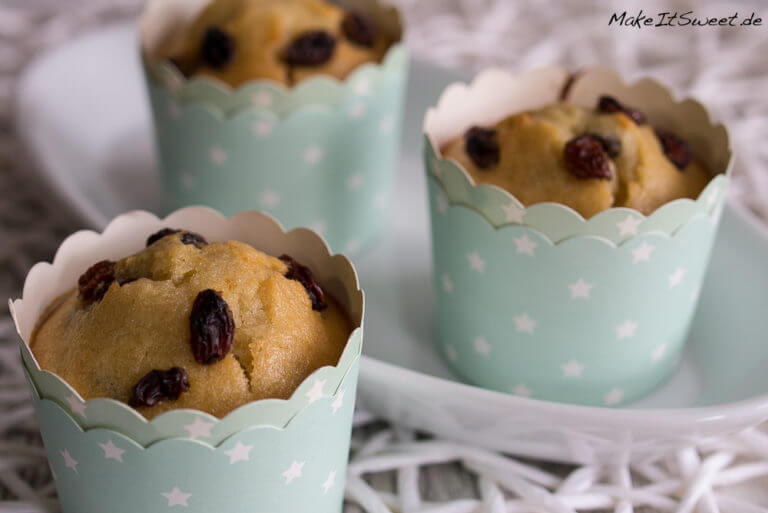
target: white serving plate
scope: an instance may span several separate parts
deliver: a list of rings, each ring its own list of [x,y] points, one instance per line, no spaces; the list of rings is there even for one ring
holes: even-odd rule
[[[432,342],[430,251],[424,175],[421,164],[421,118],[445,85],[463,76],[416,61],[412,66],[397,204],[392,206],[392,222],[383,241],[357,262],[367,299],[366,339],[360,386],[361,405],[383,417],[444,436],[523,456],[586,463],[631,452],[633,458],[753,426],[768,418],[768,231],[736,205],[728,206],[688,347],[674,376],[651,396],[618,409],[580,407],[520,398],[462,384],[441,361]],[[100,229],[119,212],[140,208],[162,213],[161,191],[155,169],[149,118],[136,51],[137,45],[132,25],[117,25],[87,35],[38,58],[21,79],[17,103],[18,129],[38,166],[40,180],[63,211],[74,215],[84,227]]]

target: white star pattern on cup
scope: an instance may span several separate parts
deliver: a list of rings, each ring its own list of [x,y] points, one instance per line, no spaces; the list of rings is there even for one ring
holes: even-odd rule
[[[237,441],[236,445],[231,449],[223,453],[228,456],[231,464],[241,461],[250,461],[250,452],[254,446],[252,445],[245,445],[238,441]]]
[[[345,390],[341,390],[337,395],[335,399],[332,403],[331,406],[332,410],[332,414],[335,415],[337,412],[343,405]]]
[[[637,264],[637,263],[650,260],[651,253],[655,250],[655,246],[650,245],[645,241],[643,241],[640,246],[632,250],[633,256],[633,263]]]
[[[356,239],[351,239],[345,244],[344,248],[344,252],[347,253],[357,253],[360,249],[360,242]]]
[[[112,459],[119,462],[123,462],[122,456],[126,451],[116,446],[111,439],[104,443],[97,443],[103,451],[106,459]]]
[[[636,322],[630,320],[626,320],[625,322],[620,325],[616,328],[617,336],[618,340],[621,340],[634,337],[638,326]]]
[[[630,215],[628,215],[625,219],[616,224],[620,231],[620,236],[631,235],[637,235],[639,226],[643,219]]]
[[[701,286],[696,286],[691,292],[691,301],[696,302],[699,298],[699,297],[701,290]]]
[[[262,192],[259,198],[259,202],[263,207],[270,208],[276,207],[280,202],[281,198],[275,191],[271,190],[267,190]]]
[[[323,150],[317,145],[311,145],[305,149],[303,156],[305,162],[312,165],[318,163],[322,159],[323,155]]]
[[[362,77],[355,81],[353,88],[354,93],[358,95],[365,95],[369,93],[370,89],[370,80],[366,77]]]
[[[82,417],[86,419],[85,409],[86,411],[86,405],[73,395],[70,395],[66,400],[72,412],[76,413]]]
[[[587,282],[581,277],[578,281],[568,286],[571,292],[571,298],[574,299],[582,298],[585,299],[589,299],[591,290],[595,286]]]
[[[188,500],[191,496],[191,493],[186,493],[182,491],[177,487],[173,487],[172,491],[165,493],[160,494],[167,499],[168,503],[168,507],[180,506],[184,507],[188,507]]]
[[[686,273],[686,270],[682,268],[677,268],[673,273],[669,275],[668,279],[669,283],[669,287],[672,288],[676,287],[680,285]]]
[[[537,322],[530,317],[527,313],[523,313],[523,314],[515,317],[514,322],[516,326],[516,331],[521,332],[526,332],[532,335],[537,324]]]
[[[261,90],[254,93],[251,98],[252,102],[256,105],[260,107],[269,107],[273,104],[274,98],[272,94],[268,91]]]
[[[438,210],[441,214],[445,214],[446,213],[449,206],[447,199],[444,195],[443,193],[438,193],[436,197],[437,208]]]
[[[336,471],[334,470],[335,471],[330,471],[328,476],[326,480],[322,486],[324,495],[325,494],[329,493],[328,492],[335,484]]]
[[[467,256],[469,263],[469,268],[476,271],[480,273],[484,273],[485,269],[486,262],[480,257],[479,253],[475,251],[475,252],[471,253]]]
[[[229,156],[226,150],[217,146],[215,146],[210,149],[209,154],[211,162],[215,165],[220,166],[227,162]]]
[[[457,361],[458,357],[455,347],[449,344],[446,348],[446,355],[449,361],[454,362],[454,363]]]
[[[301,462],[293,461],[289,469],[288,469],[281,474],[285,479],[286,486],[296,479],[302,477],[302,471],[304,466],[306,462]]]
[[[516,204],[510,202],[510,204],[500,206],[504,212],[506,222],[513,222],[518,224],[522,224],[523,220],[523,210],[519,208]]]
[[[352,191],[358,191],[363,184],[363,177],[360,173],[356,173],[350,177],[347,181],[347,188]]]
[[[65,467],[72,469],[77,475],[78,473],[77,466],[79,462],[72,457],[67,449],[60,451],[65,463]]]
[[[306,392],[306,396],[309,400],[310,404],[315,402],[323,397],[323,388],[326,383],[325,379],[322,380],[316,379],[313,386],[310,390]]]
[[[193,423],[188,425],[185,425],[184,428],[189,434],[190,437],[194,439],[197,438],[207,438],[211,437],[211,430],[215,424],[203,421],[200,417],[196,417]]]
[[[526,233],[521,237],[513,239],[516,246],[516,254],[526,254],[534,257],[534,251],[538,244],[530,239]]]
[[[264,120],[260,120],[253,123],[251,127],[253,134],[260,137],[264,137],[269,135],[272,133],[273,129],[272,125],[268,122]]]
[[[488,356],[492,348],[488,342],[482,337],[476,337],[473,342],[474,343],[475,351],[479,354],[483,356]]]
[[[444,292],[448,293],[452,293],[454,289],[454,284],[450,278],[447,274],[443,274],[441,277],[442,287]]]
[[[195,179],[193,175],[189,173],[181,173],[179,179],[180,184],[183,189],[188,190],[192,189],[195,184]]]
[[[666,344],[661,344],[653,349],[651,357],[654,363],[660,361],[665,356],[667,348]]]
[[[348,111],[348,114],[351,119],[360,119],[365,113],[365,105],[361,102],[357,102],[352,105]]]
[[[323,236],[326,234],[328,226],[326,221],[323,219],[316,221],[308,226],[309,228]]]
[[[603,396],[605,405],[611,406],[619,403],[623,400],[624,393],[622,390],[615,388],[608,393]]]
[[[562,365],[561,364],[562,374],[564,378],[581,378],[585,366],[578,361],[572,358],[572,360]]]
[[[512,393],[518,396],[523,397],[530,397],[534,394],[525,384],[521,383],[511,389]]]

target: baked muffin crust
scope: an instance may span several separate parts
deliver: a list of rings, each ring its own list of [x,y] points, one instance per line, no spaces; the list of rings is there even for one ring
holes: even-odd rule
[[[510,192],[526,206],[542,202],[562,203],[574,209],[586,218],[612,207],[626,207],[635,209],[647,215],[665,203],[680,198],[696,198],[712,177],[710,171],[688,154],[687,162],[675,158],[670,148],[663,145],[665,141],[637,110],[623,107],[611,97],[603,97],[598,108],[588,109],[565,103],[553,104],[534,111],[524,112],[507,117],[485,132],[484,151],[477,151],[478,141],[470,132],[446,145],[442,150],[444,156],[455,160],[467,170],[476,183],[486,183],[498,186]],[[621,108],[605,109],[608,98]],[[582,147],[569,150],[569,146],[580,143]],[[585,141],[578,138],[593,140],[591,149]],[[497,152],[495,160],[488,155]],[[672,135],[676,142],[688,148]]]
[[[336,6],[320,0],[214,0],[198,17],[187,31],[186,42],[181,51],[169,56],[185,74],[214,77],[235,87],[250,80],[269,79],[290,87],[311,76],[324,75],[342,79],[359,66],[369,62],[380,62],[392,42],[369,20],[356,13],[349,13]]]
[[[140,405],[136,408],[148,418],[174,408],[193,408],[221,417],[247,402],[267,398],[288,398],[302,381],[318,367],[337,364],[352,328],[350,322],[340,306],[328,294],[324,295],[325,308],[317,309],[301,281],[288,278],[289,264],[237,241],[207,243],[188,236],[190,232],[167,233],[138,253],[112,264],[113,279],[99,278],[106,283],[101,298],[83,294],[83,285],[62,297],[39,323],[31,341],[31,348],[41,367],[60,376],[86,399],[105,397],[127,402],[134,400],[134,387],[152,371],[182,368],[188,377],[189,389],[180,393],[177,399],[163,400],[152,406]],[[197,297],[205,291],[212,291],[224,301],[234,323],[231,349],[201,364],[195,357],[190,316]]]

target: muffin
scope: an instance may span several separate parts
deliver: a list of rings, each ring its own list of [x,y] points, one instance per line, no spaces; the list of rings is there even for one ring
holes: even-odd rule
[[[148,238],[145,250],[117,261],[98,261],[78,279],[78,287],[60,298],[40,320],[31,340],[31,348],[41,367],[58,375],[71,385],[85,400],[104,397],[127,402],[149,419],[169,409],[186,408],[199,410],[220,417],[248,402],[268,398],[287,399],[306,377],[320,367],[337,363],[353,327],[340,305],[321,288],[310,270],[286,254],[277,259],[238,241],[208,243],[199,235],[186,231],[164,229]]]
[[[703,105],[693,100],[677,101],[663,85],[648,79],[627,85],[614,71],[597,68],[573,76],[562,68],[550,67],[516,74],[488,69],[468,84],[450,84],[424,119],[425,159],[431,222],[436,341],[448,365],[469,383],[520,396],[575,404],[613,407],[637,399],[659,385],[672,373],[687,340],[725,200],[732,160],[727,129],[713,121]]]
[[[342,79],[363,63],[380,62],[392,42],[368,19],[359,13],[349,12],[321,0],[215,0],[206,7],[189,27],[178,48],[167,48],[167,56],[188,76],[207,76],[216,78],[234,87],[251,80],[266,79],[290,86],[312,76],[324,75]]]
[[[161,173],[169,209],[195,204],[210,206],[228,215],[244,210],[262,210],[276,218],[288,229],[306,225],[317,230],[334,250],[355,255],[372,244],[389,221],[388,208],[393,194],[405,92],[408,55],[402,40],[404,28],[398,10],[377,0],[356,0],[352,11],[318,0],[148,0],[140,20],[141,58],[144,66]]]
[[[490,128],[472,127],[461,137],[447,144],[442,150],[444,156],[455,160],[467,170],[475,182],[496,185],[511,193],[525,206],[543,202],[556,202],[569,206],[586,218],[613,207],[628,207],[648,215],[662,205],[678,198],[697,198],[713,176],[705,165],[693,158],[687,144],[672,133],[653,128],[639,110],[623,105],[611,96],[603,95],[594,110],[566,103],[554,103],[538,109],[511,115]]]
[[[132,211],[114,218],[101,233],[81,230],[64,239],[51,262],[34,264],[24,281],[23,296],[8,305],[19,335],[18,343],[32,403],[56,487],[57,500],[63,513],[159,513],[178,506],[193,511],[224,511],[232,513],[305,511],[310,502],[314,513],[338,513],[342,508],[363,337],[364,299],[353,264],[343,255],[333,254],[317,233],[306,229],[286,231],[274,218],[257,211],[240,212],[230,219],[206,207],[186,207],[161,219],[145,211]],[[194,227],[210,241],[240,241],[207,243],[200,235],[161,227]],[[242,401],[250,401],[222,418],[218,417]],[[248,400],[291,395],[288,399]]]

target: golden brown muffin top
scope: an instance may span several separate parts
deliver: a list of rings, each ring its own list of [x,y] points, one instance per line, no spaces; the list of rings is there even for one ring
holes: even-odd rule
[[[375,22],[357,13],[349,12],[321,0],[214,0],[196,19],[187,32],[186,43],[178,54],[169,56],[186,75],[198,75],[214,77],[234,87],[250,80],[267,79],[291,86],[310,76],[323,75],[344,79],[352,70],[365,63],[380,61],[392,42],[376,27]]]
[[[647,215],[665,203],[680,198],[696,198],[711,179],[711,172],[693,158],[686,143],[671,133],[653,128],[639,111],[623,105],[612,97],[602,96],[594,110],[565,103],[551,104],[540,109],[509,116],[490,128],[472,127],[464,136],[449,143],[441,150],[444,156],[455,160],[465,168],[476,182],[496,185],[510,192],[526,206],[542,202],[562,203],[574,209],[586,218],[612,207],[629,207]]]
[[[310,270],[286,255],[278,259],[237,241],[208,243],[193,232],[164,230],[150,237],[145,250],[116,262],[98,262],[81,276],[77,289],[63,296],[39,322],[30,346],[41,367],[62,377],[86,400],[104,396],[129,403],[149,419],[169,409],[184,408],[198,409],[219,417],[250,401],[267,398],[287,399],[304,379],[319,367],[337,364],[352,328],[340,306],[322,290]]]

